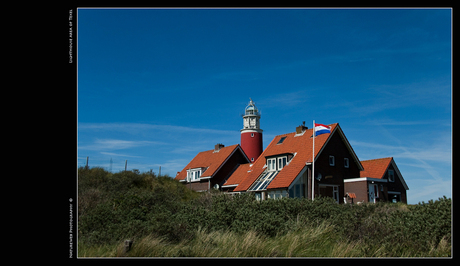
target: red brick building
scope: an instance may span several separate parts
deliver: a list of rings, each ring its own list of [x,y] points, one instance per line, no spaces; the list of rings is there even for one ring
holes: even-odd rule
[[[393,158],[392,157],[378,159],[368,160],[361,162],[364,168],[364,170],[360,172],[360,177],[344,180],[345,186],[345,191],[355,192],[356,198],[352,200],[355,202],[371,202],[386,201],[407,203],[407,197],[406,190],[409,189],[400,172]]]

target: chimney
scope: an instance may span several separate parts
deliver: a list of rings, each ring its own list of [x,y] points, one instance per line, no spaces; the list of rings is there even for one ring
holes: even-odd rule
[[[307,129],[309,128],[305,126],[305,122],[302,123],[304,124],[297,127],[296,128],[296,134],[300,134],[302,133]]]
[[[219,152],[221,148],[225,147],[225,145],[221,144],[216,144],[215,147],[214,152]]]

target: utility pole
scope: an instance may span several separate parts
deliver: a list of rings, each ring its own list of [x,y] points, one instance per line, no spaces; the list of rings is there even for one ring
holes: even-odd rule
[[[127,171],[127,160],[125,160],[125,171]]]
[[[88,155],[86,158],[86,164],[85,168],[87,169],[90,167],[88,165],[89,157]]]
[[[158,176],[161,176],[161,166],[159,166],[159,172]]]

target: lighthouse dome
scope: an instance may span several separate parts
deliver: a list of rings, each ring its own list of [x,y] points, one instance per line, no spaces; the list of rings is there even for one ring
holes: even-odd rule
[[[251,98],[250,97],[250,101],[248,105],[245,109],[245,115],[254,115],[258,116],[259,114],[258,110]]]

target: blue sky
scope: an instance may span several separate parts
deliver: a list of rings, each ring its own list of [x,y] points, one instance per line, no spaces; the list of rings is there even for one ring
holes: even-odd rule
[[[124,169],[124,162],[128,159],[128,169],[157,172],[162,166],[162,173],[174,177],[198,152],[212,149],[217,142],[229,146],[240,142],[240,130],[243,126],[241,115],[251,96],[262,113],[261,123],[265,148],[276,135],[292,132],[304,121],[311,128],[312,120],[324,124],[339,123],[360,160],[393,156],[409,187],[408,196],[409,204],[451,195],[452,185],[452,110],[451,9],[78,9],[78,166],[83,166],[89,155],[89,166],[99,166],[116,172]]]

